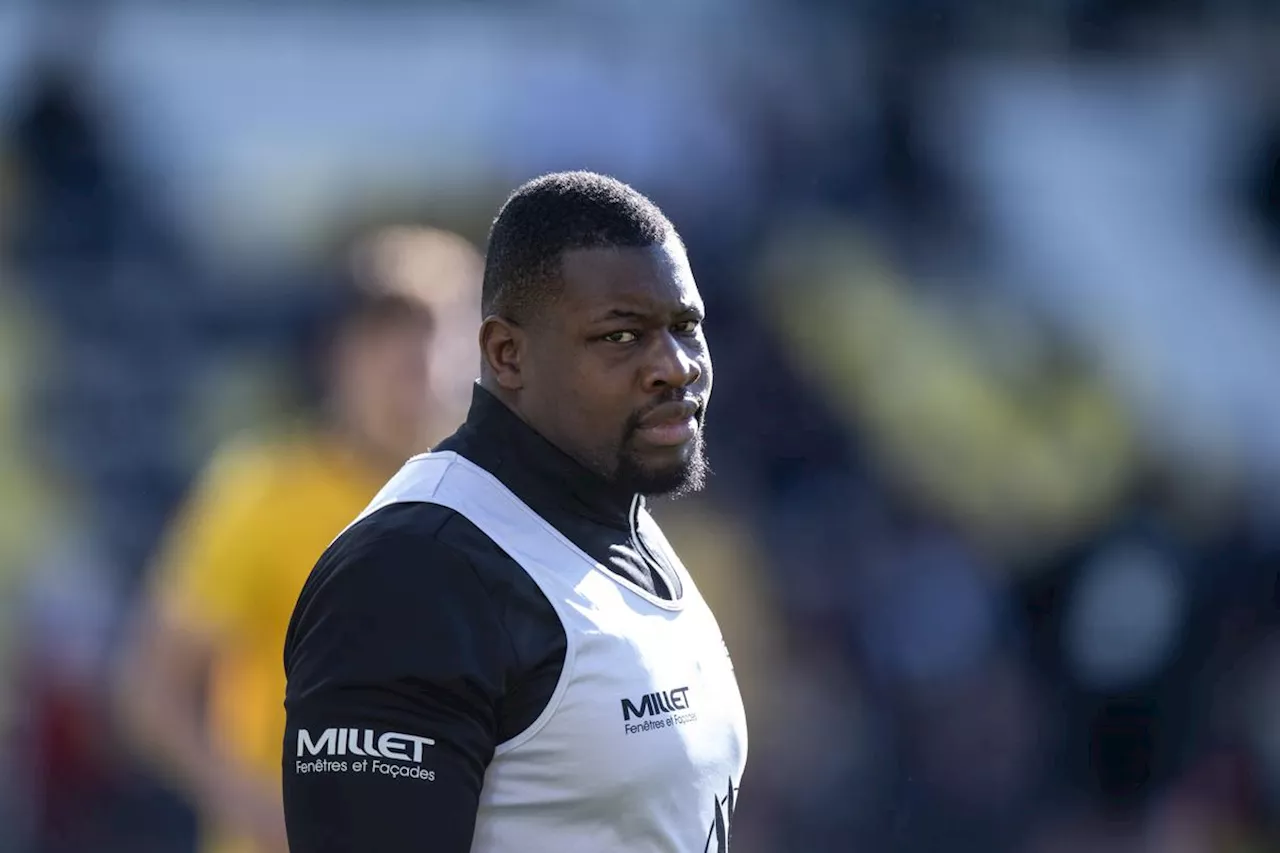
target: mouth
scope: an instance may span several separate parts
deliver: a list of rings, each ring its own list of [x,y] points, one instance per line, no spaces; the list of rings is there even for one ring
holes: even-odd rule
[[[641,420],[636,431],[638,436],[648,445],[664,447],[679,447],[695,439],[700,423],[701,406],[697,401],[688,400],[662,404],[649,412]]]

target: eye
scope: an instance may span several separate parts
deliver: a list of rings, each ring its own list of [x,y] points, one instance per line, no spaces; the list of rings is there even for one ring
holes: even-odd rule
[[[675,331],[681,334],[692,334],[697,331],[701,324],[701,319],[691,319],[682,321],[674,326]]]
[[[624,344],[631,343],[639,339],[636,332],[628,330],[623,330],[611,333],[602,337],[604,341],[617,344]]]

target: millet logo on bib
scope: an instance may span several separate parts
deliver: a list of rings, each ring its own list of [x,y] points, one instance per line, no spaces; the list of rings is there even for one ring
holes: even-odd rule
[[[665,691],[659,691],[645,694],[638,699],[622,698],[621,704],[626,734],[633,734],[652,731],[695,722],[698,716],[692,709],[688,694],[689,688],[685,686]]]

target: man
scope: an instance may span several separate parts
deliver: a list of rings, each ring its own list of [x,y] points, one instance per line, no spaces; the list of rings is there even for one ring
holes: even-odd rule
[[[320,559],[298,602],[288,634],[284,798],[292,853],[332,851],[466,853],[726,850],[746,753],[746,729],[740,696],[718,625],[645,507],[645,496],[695,491],[706,477],[701,428],[713,381],[701,300],[679,237],[661,211],[631,187],[593,173],[564,173],[536,179],[511,195],[492,226],[484,275],[481,374],[465,424],[432,452],[410,461]]]
[[[280,787],[279,747],[284,730],[284,679],[279,660],[286,629],[300,589],[319,555],[408,457],[426,447],[437,402],[430,379],[432,356],[438,351],[435,302],[461,288],[480,290],[480,253],[452,235],[425,229],[395,228],[358,243],[350,255],[352,272],[326,323],[320,355],[326,397],[319,422],[288,435],[235,440],[217,453],[170,533],[145,594],[138,630],[126,653],[119,685],[120,711],[130,738],[195,806],[206,826],[206,853],[276,853],[287,850]],[[454,257],[451,266],[441,262],[441,253]]]

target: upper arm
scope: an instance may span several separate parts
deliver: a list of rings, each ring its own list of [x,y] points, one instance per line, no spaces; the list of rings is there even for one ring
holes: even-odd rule
[[[431,850],[468,852],[484,774],[495,748],[499,706],[512,660],[509,641],[488,593],[465,556],[416,527],[387,525],[376,515],[349,531],[321,558],[297,605],[286,646],[287,720],[283,760],[284,794],[291,849],[298,853],[333,850],[398,851],[432,841]]]

